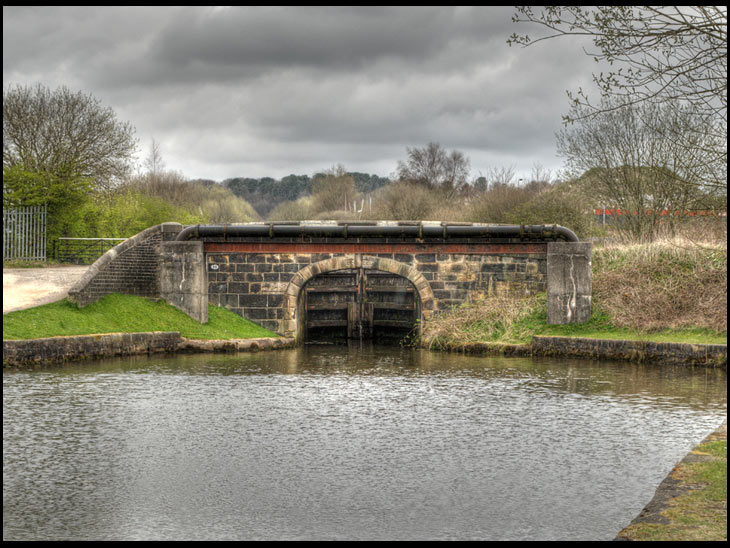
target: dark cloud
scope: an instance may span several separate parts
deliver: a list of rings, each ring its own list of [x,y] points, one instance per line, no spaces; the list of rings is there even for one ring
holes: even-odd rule
[[[554,154],[554,135],[568,106],[565,90],[589,86],[593,63],[571,40],[557,41],[524,49],[507,47],[506,40],[516,30],[510,7],[177,7],[3,7],[3,68],[5,85],[41,83],[88,91],[136,126],[143,144],[142,157],[152,137],[160,143],[166,165],[193,177],[215,178],[310,173],[340,163],[353,170],[389,174],[408,148],[434,141],[469,154],[474,174],[491,166],[513,165],[527,171],[536,162],[553,169],[560,165]]]

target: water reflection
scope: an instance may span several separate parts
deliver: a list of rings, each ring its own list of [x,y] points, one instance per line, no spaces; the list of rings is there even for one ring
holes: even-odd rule
[[[482,357],[355,345],[348,347],[308,347],[276,352],[121,359],[24,372],[4,373],[3,455],[4,539],[212,539],[417,540],[438,539],[610,539],[636,515],[677,460],[725,418],[727,378],[722,370],[587,361]]]

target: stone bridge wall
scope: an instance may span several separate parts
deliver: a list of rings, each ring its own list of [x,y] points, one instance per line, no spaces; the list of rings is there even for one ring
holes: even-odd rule
[[[547,259],[544,253],[479,254],[450,253],[446,252],[358,254],[350,253],[277,253],[206,252],[207,288],[209,303],[227,308],[273,331],[291,335],[296,331],[296,311],[298,292],[311,277],[325,272],[361,267],[397,274],[409,279],[419,292],[424,317],[484,296],[509,293],[524,295],[547,291]],[[236,244],[228,244],[229,249],[234,249]]]
[[[200,322],[207,322],[208,303],[225,307],[271,330],[286,336],[298,336],[297,311],[299,292],[312,277],[325,272],[362,267],[397,274],[410,280],[418,291],[423,318],[474,299],[500,294],[528,295],[548,291],[548,323],[586,322],[591,313],[591,244],[580,242],[530,242],[476,243],[465,241],[406,242],[395,239],[360,241],[281,239],[204,238],[198,240],[174,241],[182,226],[176,223],[165,223],[146,230],[110,250],[96,262],[70,292],[69,298],[82,307],[110,293],[117,292],[164,299]]]

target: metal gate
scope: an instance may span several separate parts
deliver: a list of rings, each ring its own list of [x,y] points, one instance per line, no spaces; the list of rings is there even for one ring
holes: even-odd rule
[[[303,313],[308,339],[317,338],[325,333],[350,339],[368,339],[392,336],[403,336],[413,329],[420,315],[420,300],[414,286],[407,278],[384,272],[359,268],[356,269],[336,271],[316,276],[309,281],[303,291]]]
[[[46,253],[47,205],[21,207],[8,210],[3,209],[3,261],[19,260],[36,261],[46,261]]]

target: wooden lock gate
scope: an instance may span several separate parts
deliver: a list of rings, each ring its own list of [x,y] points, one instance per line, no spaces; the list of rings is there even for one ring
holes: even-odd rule
[[[420,303],[417,291],[409,280],[395,274],[361,268],[319,274],[309,281],[302,292],[304,302],[302,308],[306,318],[303,324],[307,326],[308,337],[323,331],[336,331],[350,339],[371,339],[378,336],[405,335],[413,329],[420,315]]]

